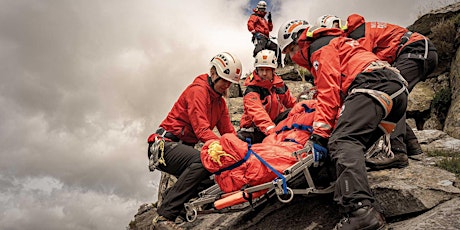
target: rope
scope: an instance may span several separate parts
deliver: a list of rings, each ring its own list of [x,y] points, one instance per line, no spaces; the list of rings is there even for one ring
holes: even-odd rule
[[[241,165],[248,160],[250,156],[250,152],[248,151],[243,159],[239,161],[234,164],[219,170],[214,173],[215,175],[219,175],[223,172],[229,170],[231,170],[240,166]]]
[[[219,141],[213,141],[209,146],[208,150],[208,154],[214,162],[218,163],[220,167],[222,164],[220,158],[220,157],[225,156],[229,157],[236,161],[238,160],[233,156],[223,151],[222,147],[219,143]]]
[[[383,140],[382,146],[382,150],[385,154],[386,152],[386,157],[390,158],[390,159],[394,158],[394,154],[391,149],[390,136],[390,134],[385,134]]]
[[[164,164],[162,165],[166,166],[166,163],[164,157],[164,143],[165,143],[164,139],[161,139],[159,142],[159,147],[160,157],[158,159],[158,163],[160,164]]]

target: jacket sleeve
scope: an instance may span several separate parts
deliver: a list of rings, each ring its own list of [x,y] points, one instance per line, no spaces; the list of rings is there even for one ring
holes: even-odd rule
[[[221,101],[222,99],[221,107],[222,115],[219,119],[217,125],[216,125],[218,130],[221,135],[228,133],[231,133],[236,134],[235,130],[231,122],[230,116],[229,113],[228,108],[224,99],[222,97]]]
[[[341,80],[340,66],[338,52],[334,49],[326,46],[312,54],[312,60],[313,66],[311,69],[317,90],[317,102],[316,111],[313,124],[314,132],[312,133],[328,139],[335,124],[336,117],[341,104],[341,95],[340,78]],[[324,50],[328,48],[331,49]]]
[[[253,31],[255,31],[255,24],[257,20],[257,16],[251,15],[249,18],[248,22],[247,23],[247,27],[250,32]]]
[[[217,135],[210,129],[210,123],[209,119],[207,115],[208,106],[210,106],[209,99],[209,95],[207,95],[206,88],[202,87],[193,87],[189,94],[187,98],[187,105],[188,103],[187,111],[191,124],[193,131],[196,135],[199,140],[203,142],[214,139],[218,139]]]
[[[268,114],[263,106],[258,93],[254,92],[251,92],[246,94],[243,98],[244,109],[247,113],[252,119],[254,123],[263,133],[267,135],[271,133],[274,129],[275,125]]]
[[[273,23],[272,22],[268,22],[268,26],[270,32],[271,31],[273,30]]]

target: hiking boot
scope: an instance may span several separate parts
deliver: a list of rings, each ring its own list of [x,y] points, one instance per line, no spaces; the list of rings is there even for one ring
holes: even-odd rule
[[[159,217],[154,218],[152,222],[154,230],[182,230],[185,229],[181,227],[176,224],[175,221],[170,220],[162,216],[157,216]]]
[[[388,229],[384,218],[382,214],[375,210],[375,208],[369,206],[365,206],[350,213],[348,217],[344,217],[335,227],[334,230],[377,230]]]
[[[422,150],[420,145],[417,139],[410,139],[412,140],[408,140],[406,144],[407,151],[407,155],[411,156],[415,155],[419,155],[419,154],[423,153],[423,150]]]
[[[376,156],[369,158],[366,159],[366,166],[370,168],[372,170],[377,170],[393,168],[402,168],[407,167],[409,163],[407,155],[403,153],[394,153],[394,156],[391,158],[387,156],[382,151],[381,153],[376,155]]]

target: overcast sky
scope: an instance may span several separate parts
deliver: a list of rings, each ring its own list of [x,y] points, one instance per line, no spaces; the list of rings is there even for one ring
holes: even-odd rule
[[[141,204],[155,202],[159,173],[150,173],[147,166],[146,139],[158,126],[184,88],[198,75],[207,72],[210,59],[222,50],[232,52],[242,60],[244,73],[252,71],[252,46],[246,26],[249,11],[255,5],[246,0],[200,0],[190,1],[168,0],[80,0],[0,0],[0,230],[55,229],[125,229]],[[272,0],[267,8],[273,12],[274,30],[271,35],[276,36],[279,26],[288,19],[305,19],[312,22],[321,15],[329,13],[343,18],[352,13],[360,13],[369,21],[385,21],[405,26],[412,24],[417,17],[435,7],[458,1],[392,0],[379,1],[363,0],[332,1],[328,0]]]

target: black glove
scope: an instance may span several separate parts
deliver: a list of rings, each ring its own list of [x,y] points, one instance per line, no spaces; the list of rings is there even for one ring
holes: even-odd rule
[[[310,138],[305,145],[306,148],[309,148],[313,155],[315,164],[314,165],[314,166],[318,166],[320,161],[324,160],[327,156],[328,155],[328,151],[327,147],[328,139],[327,139],[315,134],[312,134]]]
[[[271,12],[268,12],[268,17],[267,15],[268,21],[268,22],[272,22]]]
[[[323,147],[327,148],[328,143],[328,139],[316,134],[312,134],[310,138],[310,140],[311,140],[316,143],[322,146]]]

